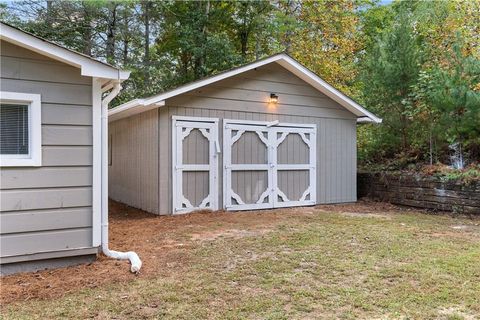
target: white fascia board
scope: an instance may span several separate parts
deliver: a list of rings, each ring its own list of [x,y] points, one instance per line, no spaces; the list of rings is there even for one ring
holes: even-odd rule
[[[262,66],[274,62],[279,64],[297,76],[347,109],[358,117],[368,117],[372,123],[381,123],[382,120],[345,95],[289,56],[282,53],[273,56],[220,74],[203,80],[196,81],[173,90],[145,99],[136,99],[119,106],[109,112],[109,119],[112,115],[112,121],[133,115],[165,104],[165,100],[196,89],[248,71]],[[150,109],[143,108],[148,105]]]
[[[176,89],[145,99],[135,99],[109,110],[109,122],[113,121],[156,108],[157,107],[165,106],[165,100],[167,99],[210,84],[262,66],[278,60],[282,58],[283,54],[278,54],[263,60],[229,71],[220,74],[203,80],[196,81],[190,84],[184,85]]]
[[[146,104],[146,101],[143,99],[135,99],[119,106],[109,110],[108,115],[108,121],[111,122],[137,114],[157,108],[161,107],[165,105],[165,101],[161,101],[153,104]]]
[[[278,54],[260,61],[249,64],[217,75],[203,80],[196,81],[192,83],[182,86],[178,88],[153,97],[147,99],[147,104],[150,104],[165,100],[196,89],[231,77],[265,65],[279,60],[285,55],[281,54]]]
[[[383,121],[344,94],[339,91],[305,67],[287,55],[285,55],[277,62],[288,70],[320,91],[344,107],[351,112],[359,117],[368,117],[375,123],[380,123]]]
[[[70,50],[44,40],[2,23],[0,26],[0,39],[28,49],[51,58],[81,69],[81,75],[85,76],[111,79],[124,80],[128,79],[130,72],[121,70],[103,63],[85,55]]]
[[[357,123],[381,123],[382,121],[382,119],[378,119],[381,121],[379,122],[377,122],[368,117],[359,117],[361,118],[357,118]]]

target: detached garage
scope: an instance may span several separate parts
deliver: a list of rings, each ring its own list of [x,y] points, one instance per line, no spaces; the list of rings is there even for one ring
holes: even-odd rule
[[[202,209],[248,210],[356,201],[356,122],[368,122],[381,123],[380,119],[330,85],[286,54],[280,54],[144,99],[135,99],[109,111],[109,195],[113,199],[156,214],[179,214]]]

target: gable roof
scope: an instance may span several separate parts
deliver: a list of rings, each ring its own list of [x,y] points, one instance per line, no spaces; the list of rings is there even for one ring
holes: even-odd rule
[[[0,22],[0,39],[16,45],[33,51],[43,55],[81,69],[81,76],[95,77],[107,79],[124,80],[128,79],[130,72],[121,70],[109,64],[97,60],[84,54],[71,50],[22,30],[7,24]]]
[[[179,87],[151,97],[142,99],[135,99],[109,110],[109,121],[112,121],[127,117],[165,105],[165,100],[196,89],[219,81],[242,73],[271,63],[277,63],[312,86],[344,107],[358,117],[358,122],[366,122],[381,123],[382,120],[340,91],[336,89],[313,72],[285,53],[280,53],[215,75],[183,85]]]

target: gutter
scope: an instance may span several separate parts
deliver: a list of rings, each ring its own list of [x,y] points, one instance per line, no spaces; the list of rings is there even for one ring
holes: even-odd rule
[[[108,105],[118,94],[122,88],[119,80],[112,81],[112,85],[107,84],[102,91],[112,88],[110,92],[106,97],[102,99],[101,106],[101,175],[101,242],[102,252],[108,257],[121,260],[129,260],[131,265],[131,272],[135,273],[139,273],[142,265],[142,262],[137,254],[134,251],[122,252],[110,250],[108,244],[108,190],[108,139]]]

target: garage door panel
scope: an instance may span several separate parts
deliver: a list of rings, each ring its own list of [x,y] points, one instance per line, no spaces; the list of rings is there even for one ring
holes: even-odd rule
[[[244,204],[256,204],[267,190],[268,188],[268,171],[232,171],[232,189],[234,193],[238,195]],[[261,203],[268,203],[268,197],[263,197]],[[233,198],[238,205],[242,203],[238,203],[238,199]]]
[[[310,179],[308,170],[295,170],[293,171],[278,171],[278,188],[289,201],[298,201],[309,200],[310,195],[308,194],[306,195],[306,199],[302,199],[302,197],[310,185]],[[277,196],[277,201],[284,202],[284,200],[281,196]]]
[[[183,151],[183,164],[209,164],[209,142],[207,138],[203,135],[199,129],[194,129],[184,138],[182,147]]]
[[[203,201],[209,201],[206,199],[210,193],[209,178],[209,171],[184,171],[183,174],[183,185],[182,185],[184,197],[189,200],[190,204],[194,207],[200,207]],[[204,203],[204,206],[208,206],[208,203]],[[185,204],[183,208],[186,208]]]
[[[278,145],[277,150],[277,164],[309,164],[309,147],[301,138],[300,134],[296,133],[291,133],[286,136],[284,141]],[[277,134],[277,139],[281,138],[281,134],[279,131]],[[309,137],[309,133],[305,136]]]
[[[243,122],[224,120],[224,202],[227,210],[240,210],[307,205],[315,204],[316,198],[315,194],[316,186],[316,125],[270,123],[250,121]]]
[[[231,156],[232,164],[264,164],[268,163],[268,148],[259,136],[259,134],[264,136],[266,141],[267,137],[265,137],[266,133],[260,132],[245,131],[237,141],[232,145],[231,150]],[[235,130],[234,133],[239,131]]]

